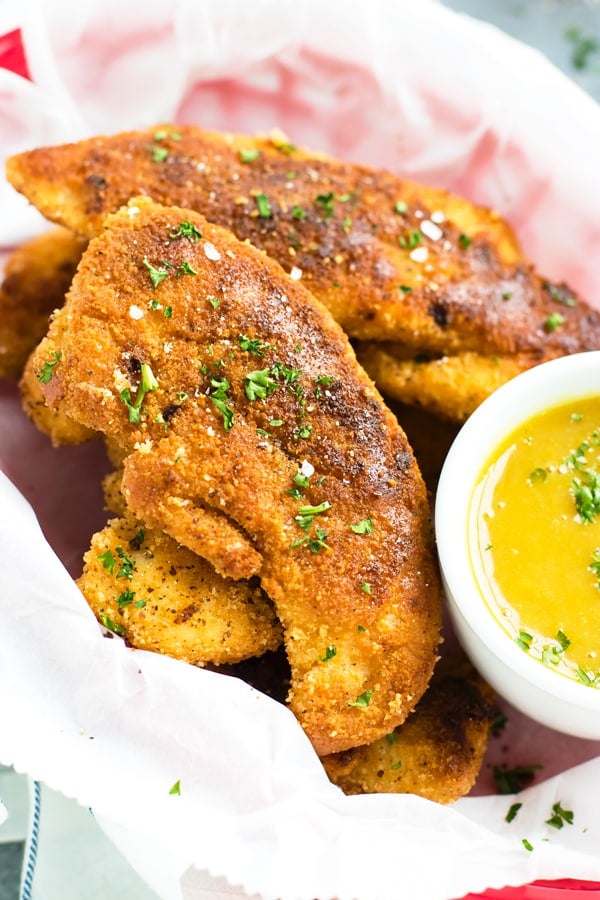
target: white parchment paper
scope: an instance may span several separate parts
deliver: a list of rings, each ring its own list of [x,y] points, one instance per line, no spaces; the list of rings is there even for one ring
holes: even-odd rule
[[[14,387],[0,385],[0,469],[0,583],[0,762],[10,764],[89,806],[134,866],[165,900],[200,896],[205,870],[268,900],[398,900],[449,900],[468,892],[544,878],[575,877],[600,881],[600,745],[559,736],[511,713],[506,735],[494,742],[476,795],[447,808],[410,796],[345,797],[328,780],[301,729],[285,709],[238,680],[203,671],[105,639],[71,579],[91,531],[102,519],[98,482],[107,464],[95,446],[56,451],[23,419]],[[0,7],[0,35],[21,26],[33,82],[0,69],[0,153],[3,157],[28,147],[170,120],[238,131],[284,129],[293,141],[459,191],[474,200],[496,206],[516,227],[528,252],[549,277],[567,280],[593,303],[600,303],[600,180],[597,175],[600,134],[600,109],[537,54],[486,26],[454,14],[432,2],[312,0],[203,0],[147,0],[143,7],[114,0],[15,4],[7,0]],[[505,760],[511,764],[543,763],[541,781],[518,797],[524,804],[515,823],[503,821],[512,798],[491,796],[490,765]],[[39,218],[0,181],[0,242],[7,248],[43,226]],[[557,800],[575,813],[574,825],[558,831],[544,824]],[[53,548],[49,546],[25,497],[30,501]],[[182,793],[168,793],[177,780]]]

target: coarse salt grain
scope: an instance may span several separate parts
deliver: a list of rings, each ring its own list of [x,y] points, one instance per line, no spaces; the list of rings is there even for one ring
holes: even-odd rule
[[[303,272],[299,267],[293,266],[290,272],[291,279],[297,281],[302,278]]]
[[[443,236],[443,232],[441,228],[432,221],[428,220],[424,220],[420,225],[420,229],[423,234],[432,240],[437,241]]]
[[[302,461],[299,470],[300,474],[306,477],[310,477],[314,474],[315,470],[313,465],[306,459]]]
[[[446,221],[446,217],[444,213],[440,210],[436,210],[432,212],[430,217],[433,222],[439,225]]]
[[[416,247],[409,255],[412,260],[416,262],[425,262],[428,258],[428,247]]]
[[[141,319],[145,313],[141,308],[136,305],[131,305],[129,309],[129,314],[132,319],[137,320]]]
[[[130,206],[128,209],[128,216],[131,217],[135,217],[140,212],[139,207],[135,206]]]
[[[207,258],[212,261],[217,261],[221,259],[221,254],[214,245],[210,242],[205,242],[204,247],[204,251]]]

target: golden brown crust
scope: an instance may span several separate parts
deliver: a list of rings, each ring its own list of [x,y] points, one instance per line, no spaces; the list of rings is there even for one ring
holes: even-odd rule
[[[388,173],[309,154],[269,140],[217,134],[186,126],[164,125],[155,141],[156,129],[97,138],[64,147],[35,150],[9,160],[7,171],[10,181],[46,214],[87,235],[97,233],[107,212],[113,211],[135,194],[147,194],[159,202],[194,208],[265,250],[288,270],[297,267],[311,292],[327,306],[349,336],[363,340],[396,342],[413,355],[451,356],[467,353],[512,358],[516,366],[529,366],[550,358],[600,346],[600,314],[582,302],[564,285],[552,285],[538,276],[521,254],[511,229],[495,214],[440,191],[416,185]],[[469,398],[458,396],[449,408],[470,406]],[[240,155],[258,151],[259,156],[245,164]],[[401,398],[413,403],[407,391]]]
[[[28,356],[47,330],[50,313],[63,305],[65,295],[87,241],[62,228],[57,228],[35,238],[16,249],[7,260],[3,280],[0,286],[0,378],[16,378],[20,376]]]
[[[487,745],[494,714],[494,693],[470,665],[463,661],[438,668],[427,692],[404,724],[374,743],[322,758],[328,777],[348,794],[389,792],[394,793],[413,793],[443,804],[451,803],[468,793],[477,778]]]
[[[272,605],[259,586],[220,577],[211,565],[156,529],[149,529],[127,512],[123,517],[111,520],[103,530],[93,536],[90,549],[84,556],[84,571],[77,583],[98,620],[109,629],[122,635],[131,646],[165,654],[197,666],[230,664],[277,649],[282,639],[282,633]]]
[[[391,345],[372,342],[358,342],[356,349],[358,360],[373,379],[386,398],[424,409],[450,422],[464,422],[473,411],[495,390],[522,371],[535,365],[540,360],[527,354],[503,355],[488,355],[470,351],[434,358],[408,356],[405,350],[397,345]]]
[[[86,427],[101,431],[125,450],[124,491],[129,507],[150,527],[162,527],[175,539],[208,558],[223,575],[239,577],[257,572],[283,623],[293,676],[290,705],[320,753],[369,742],[404,720],[428,685],[436,655],[440,625],[440,590],[433,556],[426,492],[406,438],[357,363],[343,333],[305,288],[287,278],[276,263],[191,211],[163,208],[140,199],[109,220],[106,232],[91,243],[82,260],[65,307],[52,324],[49,340],[57,340],[61,357],[50,381],[42,386],[46,400]],[[131,422],[126,402],[140,396],[145,365],[159,384],[144,394],[139,422]],[[248,386],[262,383],[267,396],[249,399]],[[184,221],[203,237],[175,236]],[[350,526],[371,520],[373,533],[355,533]],[[163,271],[164,277],[154,290],[149,265]],[[242,338],[260,342],[259,356],[243,344]],[[309,472],[307,487],[294,481],[299,471]],[[319,507],[330,504],[317,513],[301,513],[302,507]],[[232,428],[225,428],[229,405],[233,416]]]

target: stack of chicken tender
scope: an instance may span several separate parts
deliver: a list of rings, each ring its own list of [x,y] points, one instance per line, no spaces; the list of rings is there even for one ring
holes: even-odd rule
[[[463,659],[440,658],[441,600],[425,485],[408,440],[370,378],[387,397],[459,423],[500,383],[543,359],[599,346],[600,318],[567,288],[543,280],[523,258],[511,230],[498,216],[438,190],[427,189],[382,172],[307,154],[276,133],[268,138],[235,137],[167,124],[148,130],[31,151],[8,160],[7,177],[46,217],[62,227],[17,250],[7,266],[0,297],[0,376],[18,377],[30,351],[21,380],[25,411],[58,444],[103,437],[116,471],[105,482],[106,503],[115,516],[92,540],[79,586],[102,625],[135,647],[156,650],[200,666],[228,666],[284,648],[290,675],[286,700],[320,756],[330,777],[347,792],[410,791],[448,803],[470,790],[482,762],[494,707],[491,691]]]

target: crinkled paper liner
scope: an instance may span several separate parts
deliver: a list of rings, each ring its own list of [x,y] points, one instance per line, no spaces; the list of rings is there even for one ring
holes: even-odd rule
[[[344,796],[327,779],[304,734],[288,710],[238,680],[204,671],[106,639],[72,581],[91,531],[102,522],[99,479],[108,466],[97,445],[56,450],[23,419],[14,387],[0,384],[0,466],[12,482],[0,475],[0,760],[89,806],[138,872],[164,899],[232,895],[223,879],[207,889],[207,871],[268,900],[398,900],[449,900],[470,891],[560,877],[600,880],[600,745],[555,734],[510,711],[506,733],[493,740],[476,794],[446,808],[413,796]],[[600,128],[599,108],[536,53],[492,29],[432,3],[257,0],[250,4],[224,0],[149,2],[142,7],[115,2],[19,4],[6,0],[0,7],[0,35],[20,27],[32,81],[0,69],[0,151],[3,156],[29,147],[171,120],[236,131],[284,129],[293,141],[458,191],[475,201],[497,207],[517,229],[528,253],[550,278],[569,281],[593,303],[600,294],[600,184],[597,174]],[[504,822],[512,798],[492,795],[491,765],[505,761],[509,765],[543,763],[542,781],[518,796],[523,806],[513,824]],[[3,181],[0,185],[0,240],[7,248],[45,226]],[[574,824],[559,831],[544,824],[557,800],[575,813]],[[181,795],[168,793],[179,779]]]

